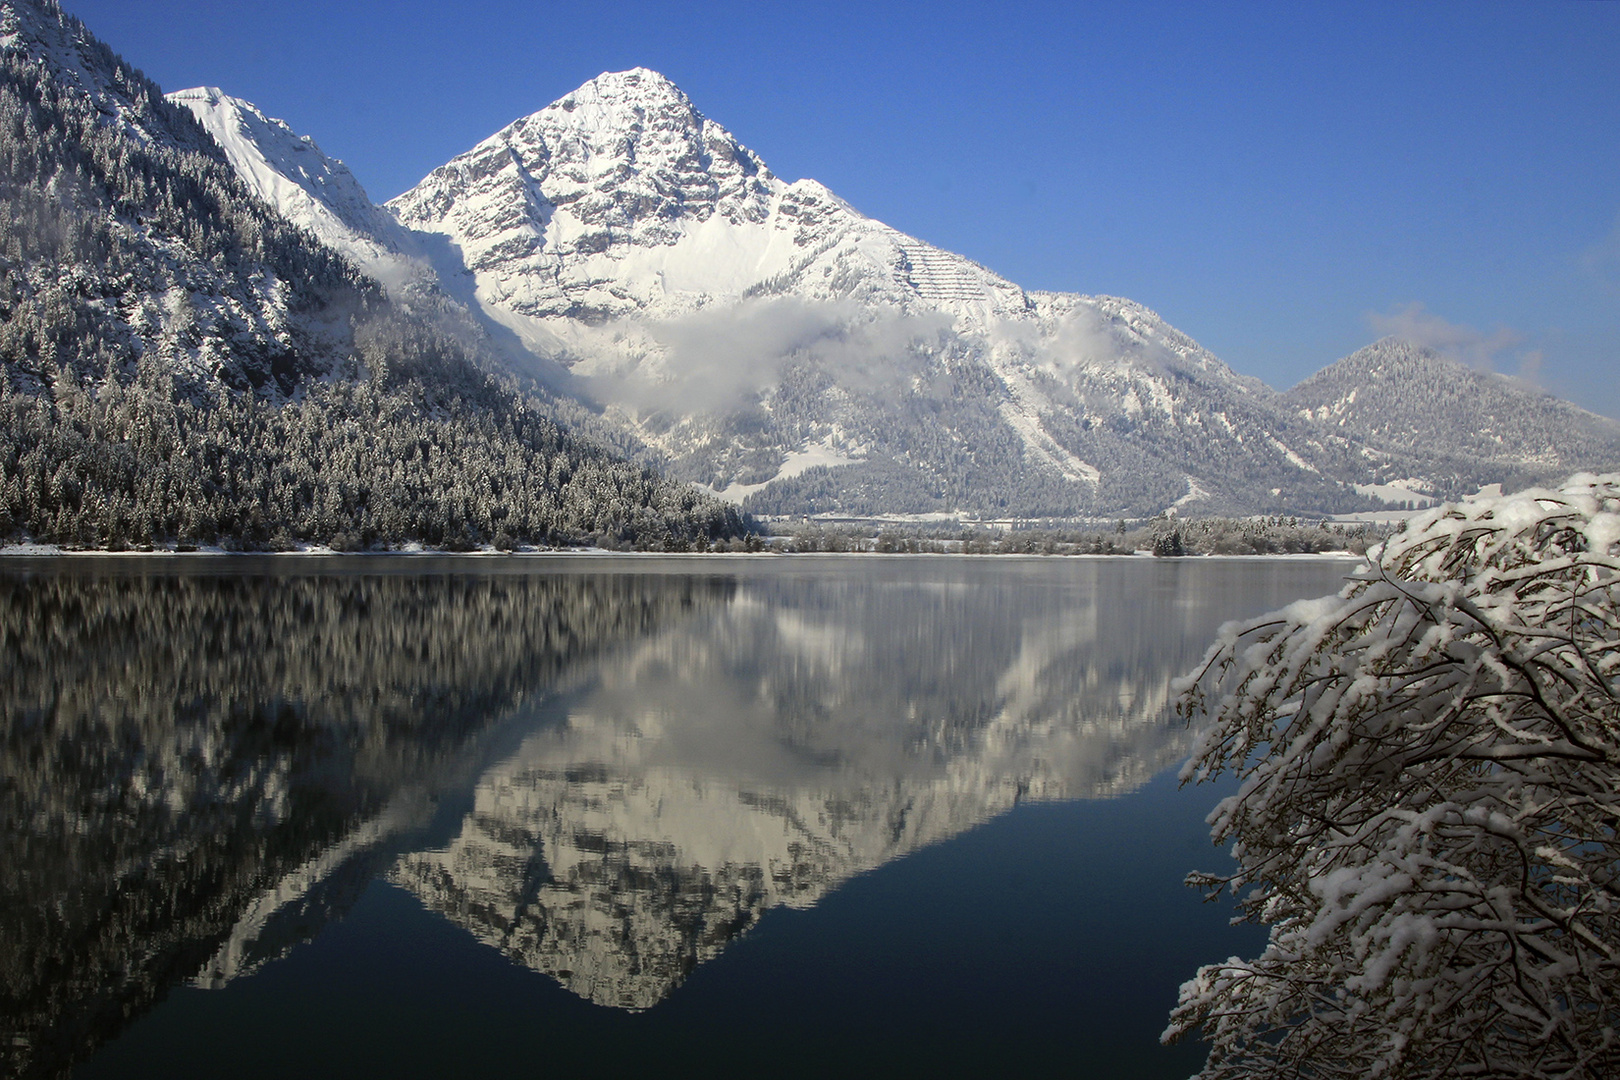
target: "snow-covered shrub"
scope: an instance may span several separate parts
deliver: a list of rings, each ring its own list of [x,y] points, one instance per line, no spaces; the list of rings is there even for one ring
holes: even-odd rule
[[[1269,942],[1259,958],[1208,965],[1183,986],[1165,1041],[1199,1032],[1212,1046],[1202,1077],[1620,1077],[1620,473],[1432,510],[1384,544],[1338,596],[1297,603],[1267,617],[1226,627],[1198,670],[1179,686],[1183,713],[1212,719],[1182,777],[1199,780],[1232,771],[1242,784],[1210,817],[1215,841],[1232,844],[1236,873],[1189,878],[1213,892],[1231,887],[1247,919],[1270,924]]]

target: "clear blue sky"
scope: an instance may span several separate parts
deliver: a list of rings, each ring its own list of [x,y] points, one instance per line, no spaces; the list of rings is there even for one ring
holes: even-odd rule
[[[868,215],[979,261],[1023,286],[1127,296],[1151,307],[1237,369],[1283,388],[1398,325],[1507,373],[1533,373],[1545,387],[1610,416],[1620,416],[1620,2],[939,4],[605,3],[496,0],[349,2],[342,0],[63,0],[97,35],[169,90],[207,83],[248,99],[345,160],[378,202],[408,188],[430,169],[600,72],[642,65],[663,72],[785,178],[815,177]]]

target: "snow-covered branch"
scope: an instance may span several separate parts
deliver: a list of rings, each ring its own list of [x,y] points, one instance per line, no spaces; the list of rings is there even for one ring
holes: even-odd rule
[[[1608,1077],[1620,1075],[1620,602],[1620,475],[1577,475],[1562,486],[1440,508],[1420,517],[1378,550],[1341,593],[1228,627],[1180,691],[1183,714],[1210,719],[1183,779],[1235,773],[1241,787],[1210,816],[1215,841],[1230,844],[1238,868],[1229,875],[1193,875],[1192,884],[1239,894],[1244,917],[1271,926],[1262,956],[1206,966],[1184,986],[1164,1038],[1169,1042],[1197,1032],[1212,1045],[1202,1079],[1288,1075],[1319,1077]]]

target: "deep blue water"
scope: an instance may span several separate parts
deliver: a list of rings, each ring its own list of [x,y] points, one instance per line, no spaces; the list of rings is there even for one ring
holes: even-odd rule
[[[1191,733],[1165,710],[1168,681],[1195,663],[1220,622],[1335,589],[1349,564],[1329,561],[791,558],[716,560],[302,560],[9,562],[0,568],[0,643],[7,663],[3,928],[11,1070],[21,1075],[210,1077],[691,1074],[1188,1076],[1203,1048],[1157,1043],[1178,986],[1200,964],[1259,950],[1264,934],[1180,884],[1187,871],[1221,866],[1202,820],[1221,790],[1176,785]]]

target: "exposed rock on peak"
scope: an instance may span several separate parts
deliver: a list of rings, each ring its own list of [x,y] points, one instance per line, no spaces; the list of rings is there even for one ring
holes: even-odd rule
[[[543,110],[515,122],[433,173],[388,205],[410,228],[447,235],[479,279],[480,299],[511,314],[535,319],[667,317],[750,294],[783,294],[931,307],[966,302],[1023,310],[1028,303],[1020,290],[967,260],[936,249],[863,217],[815,181],[783,182],[727,130],[706,117],[668,79],[644,69],[601,75]]]
[[[626,250],[669,248],[702,232],[713,240],[725,229],[701,230],[712,218],[729,225],[763,222],[781,185],[757,157],[720,126],[702,116],[675,86],[651,71],[637,70],[599,76],[545,109],[517,121],[436,171],[389,205],[406,226],[447,235],[461,250],[467,267],[479,275],[480,292],[497,305],[529,316],[623,315],[642,307],[610,283],[625,277]],[[675,264],[690,273],[703,252],[652,260]],[[651,267],[665,287],[670,265]]]

